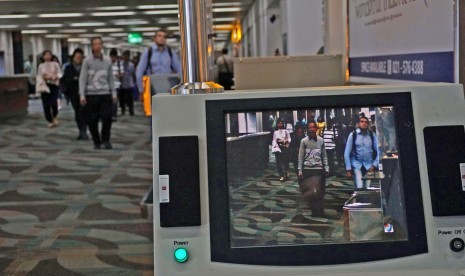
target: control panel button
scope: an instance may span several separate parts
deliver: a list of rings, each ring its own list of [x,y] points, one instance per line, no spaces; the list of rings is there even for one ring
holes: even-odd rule
[[[177,263],[183,263],[187,261],[189,257],[187,250],[184,248],[177,248],[174,252],[174,257]]]
[[[450,243],[450,249],[455,252],[459,252],[464,250],[465,245],[464,240],[463,240],[460,238],[454,238]]]

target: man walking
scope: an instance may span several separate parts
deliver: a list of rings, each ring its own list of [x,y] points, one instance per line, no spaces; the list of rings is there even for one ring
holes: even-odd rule
[[[378,142],[376,134],[369,130],[369,121],[367,117],[361,116],[359,119],[359,128],[350,133],[348,137],[345,149],[344,156],[346,168],[346,177],[354,177],[354,182],[357,189],[368,188],[370,184],[370,180],[362,180],[362,176],[369,172],[374,172],[378,165]]]
[[[143,88],[142,79],[144,75],[159,74],[170,74],[174,73],[179,74],[181,73],[181,66],[179,58],[175,51],[166,45],[167,35],[166,31],[160,30],[156,32],[153,38],[154,44],[144,51],[138,64],[136,73],[137,81],[138,86],[140,93],[143,93]]]
[[[113,149],[110,141],[112,118],[112,105],[117,101],[117,97],[115,87],[115,82],[112,69],[112,64],[110,58],[104,56],[102,52],[103,42],[101,37],[96,37],[91,40],[92,54],[87,58],[83,62],[81,73],[79,80],[79,90],[81,105],[87,105],[89,120],[89,127],[94,143],[94,149],[100,149],[102,145],[107,149]],[[102,124],[101,133],[99,131],[99,120]]]

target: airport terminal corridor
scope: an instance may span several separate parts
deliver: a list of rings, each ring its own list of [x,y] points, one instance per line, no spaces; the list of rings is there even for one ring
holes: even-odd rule
[[[141,218],[139,202],[152,184],[152,158],[149,119],[143,115],[141,106],[137,105],[136,116],[119,116],[112,128],[113,150],[94,150],[92,141],[78,141],[72,108],[64,103],[58,117],[60,124],[54,128],[47,128],[43,113],[40,99],[29,100],[28,116],[0,120],[0,275],[153,275],[153,228],[151,220]]]

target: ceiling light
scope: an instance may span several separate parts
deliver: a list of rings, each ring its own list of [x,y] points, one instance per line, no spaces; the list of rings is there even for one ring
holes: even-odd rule
[[[230,24],[219,24],[217,25],[213,25],[213,29],[223,29],[221,30],[229,29],[233,29],[234,27],[234,25]]]
[[[88,42],[88,39],[84,38],[68,38],[67,41],[70,42],[82,42],[80,43]]]
[[[123,12],[99,12],[91,13],[92,16],[98,16],[96,17],[105,16],[126,16],[135,15],[135,12],[133,11],[125,11]]]
[[[63,24],[28,24],[27,26],[30,28],[56,28],[63,27]]]
[[[228,22],[237,20],[236,18],[232,17],[225,17],[223,18],[213,18],[213,22]]]
[[[234,6],[240,6],[243,4],[240,2],[229,2],[225,3],[213,3],[213,6],[216,7]]]
[[[100,35],[99,34],[91,33],[87,33],[83,34],[78,34],[78,37],[87,38],[100,37]]]
[[[145,20],[132,20],[134,21],[126,20],[117,20],[119,21],[114,21],[112,22],[116,25],[141,25],[148,24],[149,22]]]
[[[110,34],[109,35],[109,36],[116,37],[127,37],[128,35],[128,33],[112,33]]]
[[[103,22],[81,22],[79,23],[71,23],[70,25],[73,27],[89,27],[100,26],[104,26],[107,24]]]
[[[181,28],[178,26],[171,26],[166,29],[170,31],[176,30],[179,30]]]
[[[24,34],[41,34],[48,33],[48,30],[22,30],[21,33]]]
[[[61,30],[57,30],[57,32],[64,33],[84,33],[88,31],[85,29],[59,29]]]
[[[213,12],[219,13],[226,12],[238,12],[242,10],[242,8],[238,7],[232,7],[230,8],[212,8]]]
[[[70,37],[70,35],[62,34],[49,34],[44,36],[47,38],[66,38]]]
[[[138,28],[131,28],[131,31],[142,31],[140,32],[147,31],[156,31],[161,29],[158,27],[140,27]]]
[[[0,15],[0,19],[13,19],[28,18],[31,16],[27,14],[12,14],[10,15]]]
[[[121,32],[125,30],[122,28],[99,28],[94,30],[96,32]]]
[[[152,15],[169,14],[177,14],[180,12],[177,10],[151,10],[149,11],[145,11],[142,13],[148,15]]]
[[[106,11],[113,10],[127,10],[128,8],[128,6],[106,6],[104,7],[97,7],[92,9],[95,10]]]
[[[56,13],[54,14],[39,14],[38,17],[43,18],[51,18],[68,17],[78,17],[83,16],[83,13]]]
[[[161,18],[156,22],[159,24],[179,24],[179,20],[176,18],[168,18],[164,17],[166,18]]]
[[[18,25],[0,25],[0,29],[12,29],[17,28],[20,26]]]
[[[152,37],[157,33],[155,32],[143,32],[142,35],[146,37]]]
[[[176,4],[168,4],[166,5],[141,5],[137,6],[137,9],[177,9],[179,6]]]

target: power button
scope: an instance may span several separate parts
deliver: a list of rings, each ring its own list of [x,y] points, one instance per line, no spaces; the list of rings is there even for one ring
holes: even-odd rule
[[[450,249],[455,252],[459,252],[464,250],[465,245],[464,241],[460,238],[454,238],[450,243]]]

